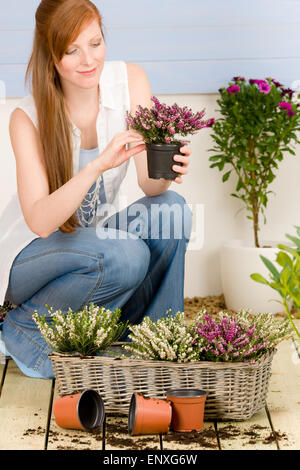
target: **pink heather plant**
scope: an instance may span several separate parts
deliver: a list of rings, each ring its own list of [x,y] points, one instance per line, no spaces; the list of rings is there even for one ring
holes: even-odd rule
[[[263,314],[253,315],[248,311],[243,310],[233,316],[226,313],[220,312],[218,318],[213,318],[208,315],[205,310],[202,310],[197,317],[193,327],[196,338],[193,344],[200,349],[199,360],[218,361],[236,362],[234,361],[255,362],[262,354],[271,349],[282,340],[291,336],[291,328],[287,320],[279,320],[268,314]]]
[[[175,136],[185,136],[191,134],[195,134],[203,128],[213,126],[214,119],[204,120],[205,110],[195,113],[190,109],[186,107],[181,108],[176,103],[171,106],[162,103],[153,95],[151,99],[155,105],[151,108],[144,108],[139,105],[134,117],[128,111],[126,121],[129,127],[141,133],[146,143],[166,144],[177,143],[183,143]]]

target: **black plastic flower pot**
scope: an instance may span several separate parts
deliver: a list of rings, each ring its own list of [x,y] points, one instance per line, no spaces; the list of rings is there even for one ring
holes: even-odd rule
[[[181,154],[180,149],[183,146],[180,144],[162,144],[146,143],[147,155],[148,170],[148,174],[149,178],[156,179],[163,178],[167,180],[174,180],[179,174],[173,171],[172,167],[174,164],[182,166],[181,162],[174,161],[173,156]]]

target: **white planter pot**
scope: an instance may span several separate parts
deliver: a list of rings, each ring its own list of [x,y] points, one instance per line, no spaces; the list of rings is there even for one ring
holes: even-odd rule
[[[278,270],[282,268],[275,262],[277,252],[280,251],[277,247],[279,242],[264,242],[263,245],[272,246],[271,248],[257,248],[247,245],[241,240],[233,240],[222,247],[220,259],[221,263],[221,275],[223,291],[227,308],[237,311],[243,308],[250,309],[255,313],[276,313],[284,310],[283,306],[273,300],[282,300],[279,294],[273,289],[268,286],[253,281],[249,276],[253,273],[261,273],[266,279],[270,279],[268,270],[265,266],[259,255],[262,255],[274,263]]]

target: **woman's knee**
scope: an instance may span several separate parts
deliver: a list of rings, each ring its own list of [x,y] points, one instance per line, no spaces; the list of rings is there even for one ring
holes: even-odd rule
[[[149,268],[150,260],[150,251],[148,245],[141,239],[132,241],[134,242],[127,252],[128,262],[125,266],[125,268],[128,272],[128,277],[129,287],[132,288],[137,287],[143,281],[147,274]]]
[[[144,279],[148,271],[150,260],[150,251],[147,245],[142,239],[138,238],[139,239],[116,240],[112,243],[108,241],[107,248],[103,254],[104,276],[104,283],[110,285],[113,290],[120,291],[131,289],[138,286]]]
[[[169,231],[174,234],[174,238],[184,238],[189,240],[192,227],[192,212],[184,197],[176,192],[171,190],[168,190],[160,195],[155,203],[158,204],[157,210],[151,208],[151,223],[153,224],[155,221],[159,223],[159,214],[162,213],[162,231],[167,232]]]

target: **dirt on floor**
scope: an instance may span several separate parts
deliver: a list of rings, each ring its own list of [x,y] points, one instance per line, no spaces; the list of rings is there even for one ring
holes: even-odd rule
[[[226,309],[224,295],[222,294],[218,296],[212,296],[198,297],[196,296],[191,298],[187,297],[184,300],[184,306],[185,316],[188,323],[190,323],[200,311],[200,310],[205,309],[207,313],[213,316],[218,314],[221,311],[231,312],[234,313],[234,311]]]
[[[163,445],[166,449],[170,443],[180,448],[185,447],[191,448],[200,447],[209,450],[219,450],[219,441],[230,441],[238,439],[241,443],[241,447],[261,443],[268,446],[271,442],[288,441],[286,433],[271,431],[269,427],[257,425],[252,425],[248,428],[242,429],[234,424],[230,423],[223,426],[218,426],[218,433],[214,426],[199,432],[195,431],[182,433],[171,431],[162,437]],[[111,422],[107,422],[105,436],[105,445],[120,449],[143,450],[151,450],[160,448],[159,437],[149,436],[144,435],[138,436],[129,436],[128,429],[126,421],[120,417]],[[90,433],[80,431],[71,435],[65,432],[61,433],[56,431],[50,431],[49,436],[49,443],[60,442],[56,447],[57,450],[91,450],[92,440],[103,441],[102,434],[94,435]],[[40,427],[36,429],[25,429],[23,436],[43,435],[46,431]],[[108,416],[114,416],[112,413]],[[67,437],[68,441],[64,441]]]
[[[184,300],[184,307],[185,315],[187,323],[191,323],[197,314],[200,310],[205,309],[207,313],[213,316],[217,316],[220,311],[231,313],[238,313],[233,310],[227,309],[225,301],[223,294],[216,296],[212,296],[198,297],[196,296],[191,298],[187,297]],[[285,317],[286,315],[285,311],[279,311],[274,315],[280,317]],[[297,314],[296,309],[291,313]]]

